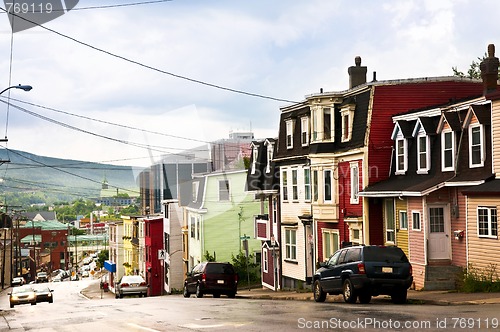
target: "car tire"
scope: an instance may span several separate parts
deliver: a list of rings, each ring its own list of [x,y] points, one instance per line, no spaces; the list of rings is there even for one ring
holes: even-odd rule
[[[367,304],[370,303],[372,297],[370,293],[366,291],[362,291],[359,295],[359,302],[363,304]]]
[[[213,296],[215,298],[220,298],[221,294],[219,293],[214,293]]]
[[[121,292],[119,295],[120,300],[121,299],[123,298],[123,294]]]
[[[203,296],[203,292],[202,292],[200,284],[197,284],[196,291],[196,297],[198,298],[202,298]]]
[[[184,285],[183,291],[183,295],[185,298],[189,298],[190,296],[190,294],[188,290],[187,285]]]
[[[143,297],[147,297],[148,296],[146,292],[145,294],[144,292]]]
[[[405,304],[407,301],[407,291],[405,288],[404,290],[398,289],[391,295],[391,299],[393,303],[398,304]]]
[[[52,303],[53,303],[53,299],[52,299],[47,302]]]
[[[37,303],[36,302],[32,302],[31,305],[36,305]]]
[[[117,293],[115,293],[115,299],[118,299],[119,298],[119,294]]]
[[[355,303],[357,298],[357,296],[351,280],[348,278],[344,280],[343,285],[343,297],[345,302],[348,303]]]
[[[14,304],[10,304],[10,308],[14,308]]]
[[[314,296],[314,300],[317,302],[324,302],[326,299],[326,292],[324,292],[318,279],[314,283],[314,290],[313,288]]]
[[[235,298],[236,297],[236,293],[235,292],[231,292],[226,295],[230,298]]]

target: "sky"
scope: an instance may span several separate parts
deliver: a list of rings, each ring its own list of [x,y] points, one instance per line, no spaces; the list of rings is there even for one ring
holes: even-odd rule
[[[44,156],[121,165],[146,167],[160,160],[162,155],[203,145],[210,141],[229,137],[230,132],[253,131],[256,138],[277,137],[280,108],[304,100],[306,96],[320,91],[342,91],[348,88],[347,68],[354,65],[354,57],[361,56],[363,65],[368,67],[367,81],[377,72],[377,80],[451,76],[453,67],[466,72],[472,61],[484,55],[490,43],[496,44],[500,54],[500,38],[498,20],[500,1],[496,0],[306,0],[240,0],[179,0],[156,2],[137,0],[80,0],[76,7],[61,16],[38,27],[13,33],[7,15],[0,8],[0,89],[26,83],[34,88],[28,92],[12,88],[1,95],[1,102],[10,99],[11,107],[0,102],[0,135],[9,141],[0,143],[0,148],[24,151]],[[140,2],[148,4],[125,5]]]

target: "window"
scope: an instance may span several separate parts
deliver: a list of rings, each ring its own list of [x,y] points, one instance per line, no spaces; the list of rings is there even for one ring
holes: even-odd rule
[[[333,129],[332,131],[333,126],[332,125],[333,119],[330,108],[324,108],[323,111],[323,136],[324,140],[331,140],[333,135],[332,136]]]
[[[293,169],[292,172],[292,199],[296,201],[297,199],[298,201],[298,182],[297,169]]]
[[[350,185],[351,189],[350,202],[352,204],[359,204],[359,167],[357,162],[350,164]]]
[[[349,114],[347,113],[343,113],[342,116],[342,141],[347,141],[349,137]]]
[[[199,240],[201,239],[200,235],[201,227],[201,218],[199,215],[196,219],[196,239]]]
[[[196,229],[196,220],[194,216],[191,216],[190,219],[190,234],[191,238],[195,239]]]
[[[262,268],[264,273],[267,273],[268,271],[268,252],[267,248],[263,248],[262,255]]]
[[[296,237],[296,229],[286,229],[285,232],[285,259],[294,260],[296,260],[297,256]]]
[[[494,207],[478,207],[477,211],[478,219],[478,237],[488,237],[497,238],[498,233],[497,214],[497,209]]]
[[[309,119],[308,117],[305,117],[301,118],[301,145],[303,146],[307,146],[309,142]]]
[[[192,200],[193,202],[197,202],[198,194],[199,183],[197,180],[196,182],[192,182]]]
[[[319,139],[319,111],[316,109],[311,111],[311,118],[312,136],[311,140],[314,141],[320,140]]]
[[[441,141],[442,145],[442,171],[454,171],[455,148],[454,135],[452,131],[442,132],[442,137]]]
[[[256,169],[256,165],[258,156],[258,146],[253,146],[252,153],[252,161],[251,170],[251,174],[255,174]]]
[[[311,199],[311,173],[309,168],[304,168],[304,197],[305,201],[310,201]]]
[[[219,201],[229,201],[229,181],[227,180],[219,180]]]
[[[429,208],[429,231],[432,233],[444,233],[445,231],[444,210],[443,208],[439,207],[437,208]]]
[[[354,111],[355,107],[354,105],[350,105],[345,107],[341,109],[341,114],[342,124],[341,122],[342,130],[342,142],[345,142],[351,140],[352,134],[352,126],[354,115]]]
[[[337,230],[325,229],[324,228],[322,232],[323,248],[323,257],[324,259],[328,259],[334,253],[339,249],[339,234]]]
[[[400,229],[404,230],[408,229],[408,220],[407,211],[399,211],[399,217]]]
[[[386,199],[385,201],[384,199],[385,211],[385,215],[386,237],[386,241],[389,242],[395,243],[395,228],[394,207],[394,200],[392,199]]]
[[[484,166],[484,154],[482,129],[482,125],[469,126],[469,161],[470,167],[479,167]]]
[[[397,140],[396,138],[396,174],[403,174],[406,172],[407,168],[407,158],[406,154],[407,146],[406,139],[402,138],[398,138]]]
[[[332,170],[324,170],[324,202],[331,202],[332,200]]]
[[[351,241],[353,244],[354,245],[359,245],[361,242],[361,231],[358,229],[352,229],[351,236]]]
[[[271,169],[271,164],[273,157],[273,148],[275,147],[271,143],[267,145],[267,158],[266,173],[270,173]]]
[[[412,212],[412,220],[413,224],[412,226],[413,230],[421,230],[421,218],[420,212]]]
[[[316,170],[314,170],[312,175],[313,183],[313,201],[316,202],[318,201],[318,171]]]
[[[288,201],[288,197],[287,176],[287,171],[286,169],[282,171],[282,188],[281,192],[282,192],[283,201]]]
[[[287,149],[289,149],[293,148],[293,139],[294,121],[292,120],[287,120],[286,123],[286,143]]]
[[[419,135],[417,138],[417,149],[418,153],[417,160],[418,165],[417,166],[417,173],[422,174],[427,174],[430,168],[430,161],[429,144],[429,140],[427,136],[428,135]]]

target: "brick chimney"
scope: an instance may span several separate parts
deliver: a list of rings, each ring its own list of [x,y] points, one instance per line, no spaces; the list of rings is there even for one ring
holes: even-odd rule
[[[495,48],[494,44],[488,44],[488,57],[486,58],[480,63],[481,77],[483,81],[483,95],[486,95],[492,92],[495,92],[497,88],[498,73],[499,63],[499,59],[495,55]]]
[[[355,66],[352,66],[348,68],[349,80],[349,89],[353,88],[359,85],[366,83],[367,66],[361,66],[361,57],[356,55],[355,60]]]

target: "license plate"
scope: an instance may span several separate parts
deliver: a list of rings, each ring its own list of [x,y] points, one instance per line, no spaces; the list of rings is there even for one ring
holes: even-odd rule
[[[131,284],[132,287],[136,287],[140,284],[136,283]]]
[[[391,267],[382,267],[382,272],[385,273],[391,273],[393,272],[393,268]]]
[[[217,280],[217,283],[220,284],[224,284],[224,280]]]

